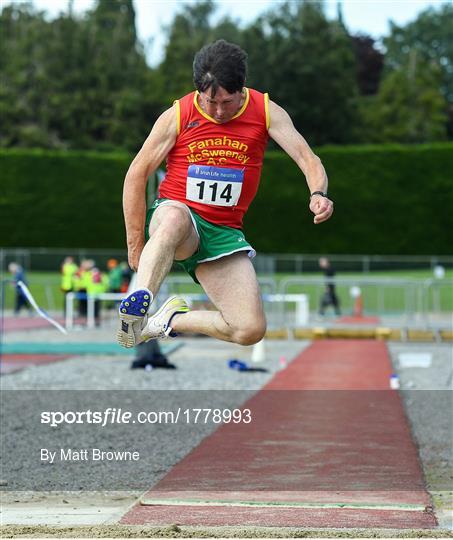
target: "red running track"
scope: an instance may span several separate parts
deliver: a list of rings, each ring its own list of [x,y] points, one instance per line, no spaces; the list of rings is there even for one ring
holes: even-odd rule
[[[70,357],[69,355],[59,355],[37,354],[28,355],[26,354],[8,354],[1,356],[0,370],[0,374],[3,375],[16,372],[33,365],[43,365],[54,362],[64,360]]]
[[[38,316],[34,317],[5,317],[3,321],[3,330],[6,332],[21,331],[25,331],[35,329],[47,328],[50,327],[50,323],[44,319]],[[63,318],[56,318],[57,322],[64,325],[65,323]]]
[[[142,500],[145,504],[137,505],[122,518],[121,523],[159,525],[170,524],[222,526],[228,525],[316,527],[432,528],[437,525],[424,484],[421,468],[398,392],[389,390],[389,378],[392,371],[386,344],[372,340],[330,340],[315,342],[299,355],[285,370],[280,372],[260,391],[242,406],[251,409],[253,420],[250,424],[224,424],[176,465]]]

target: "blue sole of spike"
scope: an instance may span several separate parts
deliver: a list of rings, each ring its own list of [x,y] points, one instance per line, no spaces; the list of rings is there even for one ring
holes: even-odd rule
[[[118,343],[124,347],[129,348],[133,347],[137,345],[136,337],[133,330],[133,325],[138,321],[143,321],[148,311],[152,299],[150,294],[147,290],[141,289],[130,294],[125,298],[122,301],[119,308],[119,318],[120,318],[117,336]]]
[[[137,317],[143,317],[147,313],[151,301],[151,297],[149,292],[145,290],[139,290],[133,292],[124,299],[122,301],[119,308],[120,315],[131,315]]]

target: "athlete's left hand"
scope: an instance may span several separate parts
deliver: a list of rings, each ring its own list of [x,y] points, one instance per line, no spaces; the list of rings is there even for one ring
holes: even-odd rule
[[[321,195],[315,195],[311,197],[309,208],[315,216],[314,219],[314,224],[318,224],[325,221],[329,219],[333,213],[333,202],[329,199]]]

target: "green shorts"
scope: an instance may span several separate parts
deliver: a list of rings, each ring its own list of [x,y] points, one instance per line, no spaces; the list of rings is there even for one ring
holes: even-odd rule
[[[197,252],[190,257],[184,260],[176,262],[198,283],[195,273],[196,267],[201,263],[211,261],[242,251],[248,252],[249,257],[252,258],[256,255],[255,251],[245,238],[242,230],[226,226],[212,224],[202,218],[192,209],[188,208],[190,212],[191,218],[199,239],[199,244]],[[153,213],[158,207],[172,201],[168,199],[157,199],[147,213],[145,231],[145,239],[149,240],[149,226]]]

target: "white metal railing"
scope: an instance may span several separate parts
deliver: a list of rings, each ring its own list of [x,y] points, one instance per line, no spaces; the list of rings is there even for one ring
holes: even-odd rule
[[[184,275],[178,276],[170,275],[164,280],[164,285],[167,291],[171,293],[180,294],[178,293],[184,294],[184,287],[193,288],[194,284],[193,280],[190,276]],[[273,294],[277,293],[277,283],[275,279],[271,277],[259,276],[258,281],[262,292],[265,293]]]
[[[289,294],[285,295],[277,294],[264,294],[263,301],[272,305],[282,306],[284,313],[284,305],[287,303],[295,303],[295,316],[294,325],[304,325],[308,324],[309,316],[309,309],[308,296],[304,294]],[[124,297],[124,293],[102,293],[95,295],[84,295],[84,300],[86,297],[87,305],[87,313],[86,324],[89,329],[95,328],[96,323],[95,318],[95,301],[120,301]],[[80,293],[71,292],[66,295],[66,302],[65,325],[67,330],[72,330],[74,327],[75,314],[74,303],[81,298]],[[203,293],[182,293],[181,296],[191,305],[195,302],[206,302],[210,300],[207,295]]]
[[[387,269],[406,269],[417,268],[432,269],[439,264],[449,268],[453,268],[453,255],[394,255],[340,254],[278,254],[274,253],[266,254],[259,253],[253,261],[258,271],[267,274],[278,272],[300,273],[319,270],[318,261],[321,256],[328,256],[334,267],[339,271],[357,271],[365,273]],[[111,249],[55,248],[0,248],[0,269],[6,269],[9,262],[15,261],[22,265],[25,269],[34,271],[43,270],[49,271],[58,269],[65,256],[72,255],[78,260],[85,258],[94,259],[102,267],[109,258],[114,257],[120,260],[127,260],[127,250]]]
[[[87,305],[87,327],[91,329],[95,327],[95,300],[106,301],[121,301],[124,297],[124,293],[103,293],[96,295],[87,295],[83,294],[84,300],[86,297]],[[74,301],[81,299],[81,293],[70,292],[66,295],[65,304],[65,325],[67,330],[70,330],[74,328]]]
[[[365,308],[367,310],[367,303],[375,306],[375,313],[381,315],[399,315],[401,324],[420,323],[427,325],[436,322],[436,316],[444,315],[451,326],[453,319],[453,315],[450,308],[453,303],[453,279],[435,279],[413,280],[393,278],[372,278],[353,276],[355,277],[336,277],[329,281],[336,285],[337,295],[341,297],[342,305],[351,312],[354,304],[350,294],[351,287],[359,287],[361,291]],[[279,283],[278,290],[280,294],[285,295],[292,293],[303,293],[307,294],[311,291],[311,296],[320,297],[328,281],[325,277],[289,277],[282,279]],[[442,296],[446,299],[445,304],[442,303]]]
[[[398,318],[397,325],[419,324],[433,326],[452,325],[453,315],[450,310],[453,300],[453,280],[409,280],[390,278],[362,278],[356,277],[336,277],[334,280],[344,313],[353,311],[353,300],[350,294],[350,287],[357,287],[361,289],[365,312],[371,314],[393,316]],[[326,286],[326,279],[319,277],[290,277],[282,279],[278,285],[270,278],[260,279],[260,285],[262,289],[264,306],[270,322],[275,325],[283,325],[287,326],[308,324],[309,304],[314,312]],[[209,302],[208,296],[200,288],[200,292],[196,293],[184,289],[193,289],[193,282],[189,276],[171,276],[164,283],[160,296],[157,300],[156,305],[160,303],[166,295],[177,294],[184,297],[190,302]],[[119,301],[125,296],[121,293],[106,293],[95,296],[87,295],[87,326],[91,328],[95,327],[95,300],[108,301]],[[74,301],[81,296],[76,293],[69,293],[66,297],[66,326],[69,330],[74,324]],[[375,309],[369,309],[372,303]]]

